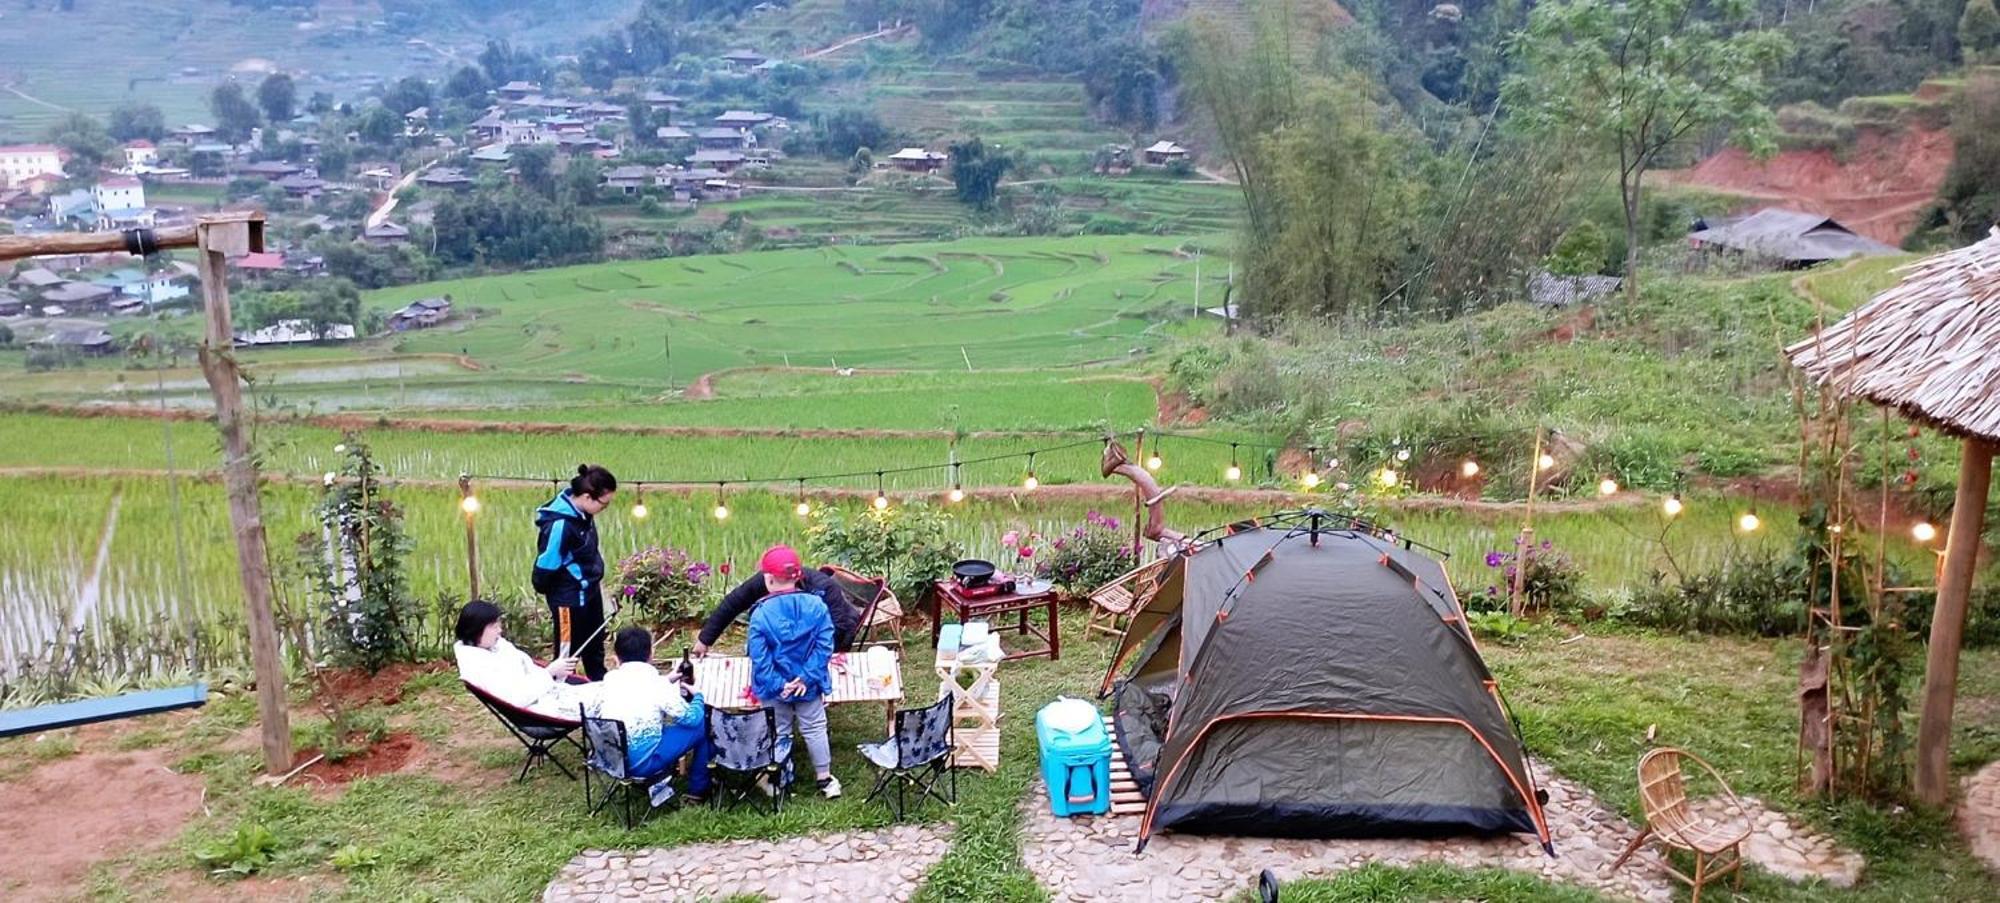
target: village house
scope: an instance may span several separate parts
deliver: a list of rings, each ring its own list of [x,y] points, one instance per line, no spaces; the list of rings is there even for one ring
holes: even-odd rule
[[[202,143],[193,145],[190,149],[190,169],[196,176],[219,176],[225,173],[229,165],[238,155],[236,149],[229,145],[218,143]]]
[[[385,164],[372,166],[362,163],[362,167],[355,177],[376,191],[387,191],[400,179],[399,169],[393,164]]]
[[[447,320],[453,307],[449,296],[418,299],[394,312],[388,320],[388,327],[393,333],[435,326]]]
[[[712,127],[695,130],[694,135],[698,147],[704,149],[731,150],[744,150],[755,143],[755,137],[746,130],[723,127]]]
[[[26,303],[17,296],[8,292],[0,291],[0,318],[11,318],[21,316],[26,312]]]
[[[152,142],[141,139],[126,143],[122,148],[128,170],[136,173],[158,165],[159,161],[158,149]]]
[[[772,124],[777,117],[767,113],[739,110],[728,110],[710,120],[715,126],[738,129],[758,129]]]
[[[471,187],[474,181],[459,169],[447,167],[435,167],[416,177],[417,184],[428,187],[455,190],[463,190]]]
[[[60,285],[42,292],[40,299],[42,303],[61,306],[67,311],[87,311],[107,309],[117,292],[109,287],[83,282],[65,282]]]
[[[578,111],[578,115],[584,120],[594,123],[621,122],[627,120],[627,111],[619,105],[602,101],[594,101],[586,105]]]
[[[679,110],[684,101],[682,97],[668,93],[657,91],[649,91],[642,97],[642,101],[648,106],[651,112],[658,113],[671,113]]]
[[[916,147],[906,147],[887,157],[889,163],[897,169],[908,172],[933,173],[942,168],[949,160],[948,155]]]
[[[540,123],[542,129],[559,137],[567,135],[587,135],[590,131],[589,124],[582,119],[564,115],[543,118]]]
[[[1901,253],[1898,248],[1860,235],[1828,217],[1817,214],[1774,207],[1760,210],[1748,216],[1714,225],[1705,224],[1688,236],[1690,246],[1697,251],[1734,254],[1770,260],[1787,269],[1794,269],[1853,256],[1878,256]]]
[[[100,327],[60,330],[33,341],[31,345],[42,348],[91,355],[103,355],[113,353],[117,347],[109,332]]]
[[[783,61],[776,59],[768,59],[763,62],[752,66],[750,70],[753,75],[766,75],[776,70],[780,67],[784,65]]]
[[[144,187],[139,179],[131,177],[115,177],[98,182],[91,190],[93,200],[99,212],[142,209],[146,206]]]
[[[538,83],[516,80],[498,87],[495,92],[500,98],[511,101],[518,101],[541,94],[541,87]]]
[[[616,149],[614,145],[607,141],[587,135],[563,135],[556,141],[559,152],[568,155],[588,154],[605,156],[604,151]]]
[[[356,335],[355,327],[350,324],[327,324],[322,332],[316,332],[310,321],[299,319],[281,321],[257,330],[237,333],[234,338],[237,346],[289,345],[352,340]]]
[[[601,178],[603,187],[617,191],[627,196],[637,195],[653,181],[653,170],[645,166],[628,165],[617,167],[604,172]]]
[[[57,146],[45,144],[0,145],[0,186],[14,186],[24,184],[31,178],[55,175],[59,179],[64,176],[63,153]]]
[[[1179,161],[1189,160],[1190,154],[1186,148],[1171,141],[1162,139],[1144,149],[1142,153],[1146,164],[1156,166],[1164,166]]]
[[[230,260],[231,266],[251,277],[262,277],[284,272],[287,268],[284,254],[276,251],[250,253]]]
[[[506,145],[498,143],[494,143],[478,148],[468,157],[473,163],[504,166],[511,162],[511,154]]]
[[[211,142],[216,133],[214,128],[198,124],[187,124],[172,130],[168,134],[169,143],[187,147]]]
[[[7,283],[11,288],[21,291],[43,291],[63,284],[66,280],[52,271],[42,267],[30,267],[17,270]]]
[[[48,196],[48,219],[55,224],[77,223],[90,224],[97,220],[97,206],[92,192],[85,189],[74,189],[68,192]]]
[[[492,109],[468,125],[468,133],[475,142],[490,142],[499,139],[503,133],[506,120],[504,113],[497,109]]]
[[[767,57],[753,50],[745,48],[728,51],[721,56],[722,60],[730,65],[732,69],[746,72],[767,61]]]
[[[121,297],[137,301],[147,307],[190,296],[190,287],[177,271],[148,272],[141,269],[128,267],[119,269],[92,279],[92,283],[114,290]]]
[[[405,227],[393,222],[386,220],[378,224],[365,228],[361,236],[365,243],[375,246],[389,246],[407,243],[409,239],[409,230]]]
[[[555,133],[543,128],[541,124],[527,121],[506,121],[501,124],[498,134],[498,143],[510,147],[522,145],[549,144],[557,143],[558,137]]]
[[[268,160],[244,164],[236,168],[236,174],[240,177],[275,181],[304,171],[305,167],[288,161]]]
[[[310,201],[319,197],[326,189],[325,183],[314,171],[308,170],[288,176],[273,183],[285,192],[288,197]]]
[[[738,151],[702,149],[685,158],[692,168],[710,168],[725,174],[730,173],[742,166],[747,157]]]
[[[418,107],[404,114],[404,129],[403,134],[407,137],[416,137],[428,133],[430,112],[427,107]]]

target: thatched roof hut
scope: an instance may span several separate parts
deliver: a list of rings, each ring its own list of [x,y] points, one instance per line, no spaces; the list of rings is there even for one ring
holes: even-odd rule
[[[1866,398],[1953,434],[2000,442],[2000,227],[1985,241],[1925,259],[1899,269],[1906,278],[1819,333],[1785,349],[1792,362],[1817,382],[1845,396]]]
[[[1980,545],[1995,453],[2000,450],[2000,227],[1972,246],[1930,257],[1902,269],[1903,280],[1816,335],[1785,349],[1792,362],[1830,392],[1884,404],[1963,439],[1960,472],[1931,626],[1918,737],[1915,788],[1918,799],[1933,806],[1947,803],[1952,793],[1949,746],[1963,628]]]

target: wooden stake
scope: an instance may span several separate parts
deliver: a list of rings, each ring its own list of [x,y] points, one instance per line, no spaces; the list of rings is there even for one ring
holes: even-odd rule
[[[1525,587],[1525,576],[1533,543],[1533,506],[1540,472],[1543,443],[1543,434],[1539,426],[1535,436],[1534,450],[1530,463],[1530,474],[1523,526],[1521,530],[1519,546],[1514,562],[1515,572],[1511,590],[1510,614],[1516,617],[1524,617],[1526,610]]]
[[[1951,799],[1949,745],[1959,666],[1959,656],[1972,581],[1983,529],[1995,444],[1978,438],[1965,438],[1958,483],[1930,635],[1918,737],[1915,789],[1918,800],[1930,806],[1944,806]]]

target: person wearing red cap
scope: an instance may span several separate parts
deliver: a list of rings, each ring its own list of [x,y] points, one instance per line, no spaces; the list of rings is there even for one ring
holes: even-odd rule
[[[805,568],[797,552],[789,546],[777,545],[768,549],[760,559],[759,571],[726,594],[702,626],[692,651],[698,655],[705,655],[732,623],[765,598],[791,592],[804,592],[819,597],[825,604],[834,629],[834,651],[847,652],[857,632],[860,615],[836,579],[818,570]]]

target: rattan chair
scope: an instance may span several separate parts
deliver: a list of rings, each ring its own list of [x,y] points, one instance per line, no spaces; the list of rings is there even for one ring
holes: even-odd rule
[[[1740,814],[1743,810],[1742,804],[1718,771],[1701,758],[1683,750],[1663,747],[1648,752],[1638,764],[1639,792],[1647,823],[1610,868],[1613,872],[1631,858],[1648,838],[1657,840],[1670,852],[1674,849],[1687,851],[1694,857],[1694,874],[1684,874],[1663,858],[1660,865],[1692,889],[1692,902],[1698,903],[1704,885],[1733,874],[1733,886],[1741,887],[1742,844],[1751,832],[1746,818],[1735,822],[1721,821],[1695,813],[1688,798],[1684,767],[1686,762],[1694,763],[1716,782],[1730,805]]]
[[[1092,606],[1085,630],[1086,637],[1094,633],[1122,636],[1124,629],[1121,621],[1131,613],[1132,608],[1150,598],[1171,559],[1162,558],[1133,569],[1090,592],[1088,597]]]

